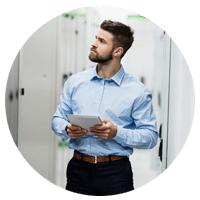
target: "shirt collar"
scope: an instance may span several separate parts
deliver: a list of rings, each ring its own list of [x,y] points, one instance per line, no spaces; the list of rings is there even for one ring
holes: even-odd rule
[[[121,66],[121,67],[119,71],[112,77],[109,79],[111,79],[120,86],[122,81],[123,76],[125,75],[125,71],[122,65]],[[90,78],[90,80],[92,80],[96,78],[102,79],[102,77],[100,77],[97,73],[97,64],[96,67],[93,68]]]

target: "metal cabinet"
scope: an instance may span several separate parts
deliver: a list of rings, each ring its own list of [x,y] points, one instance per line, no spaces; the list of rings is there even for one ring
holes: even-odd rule
[[[160,138],[161,142],[160,151],[160,155],[162,158],[162,172],[169,167],[171,163],[175,160],[178,155],[183,147],[189,135],[190,130],[194,114],[194,98],[194,88],[192,78],[190,73],[189,68],[181,52],[173,40],[165,33],[164,39],[165,38],[164,64],[163,66],[162,95],[163,102],[162,107],[162,112],[161,125],[162,123]]]
[[[56,63],[56,59],[55,55],[56,51],[56,19],[54,19],[44,25],[34,33],[24,45],[20,51],[19,80],[19,90],[24,92],[19,94],[19,111],[18,118],[19,116],[18,127],[18,147],[21,153],[29,164],[40,174],[48,180],[53,181],[54,157],[54,134],[51,128],[51,121],[55,108],[55,85]]]
[[[184,57],[174,41],[171,41],[171,56],[170,63],[171,67],[170,74],[169,98],[169,112],[168,137],[167,167],[171,164],[178,155],[183,147],[189,135],[190,129],[192,125],[193,115],[194,117],[194,111],[195,99],[193,82],[191,74],[186,61]]]
[[[167,33],[166,32],[163,36],[163,53],[162,57],[163,61],[163,66],[162,64],[163,72],[161,77],[162,79],[162,91],[161,100],[162,98],[161,113],[160,123],[159,134],[160,141],[159,152],[159,156],[162,163],[161,166],[161,172],[163,172],[167,167],[167,155],[168,151],[167,147],[168,143],[168,137],[169,113],[169,96],[170,74],[170,70],[171,64],[170,66],[171,48],[171,39]]]

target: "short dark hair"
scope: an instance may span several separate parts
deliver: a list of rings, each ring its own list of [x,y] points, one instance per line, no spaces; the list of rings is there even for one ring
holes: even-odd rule
[[[115,22],[108,20],[104,20],[100,26],[100,28],[113,34],[114,38],[113,39],[114,48],[118,47],[122,47],[123,49],[124,50],[122,56],[121,54],[121,58],[123,57],[130,47],[131,47],[134,40],[133,33],[134,35],[134,31],[128,26],[119,22]]]

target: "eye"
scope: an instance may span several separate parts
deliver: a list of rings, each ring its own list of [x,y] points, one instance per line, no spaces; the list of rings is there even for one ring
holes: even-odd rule
[[[102,43],[106,43],[105,42],[103,39],[100,39],[101,44]]]
[[[105,43],[105,40],[101,38],[98,38],[96,35],[95,38],[97,41],[98,39],[100,43]]]

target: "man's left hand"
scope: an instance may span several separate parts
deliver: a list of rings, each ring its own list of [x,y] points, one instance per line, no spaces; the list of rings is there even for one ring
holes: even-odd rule
[[[95,134],[97,136],[104,139],[110,139],[116,136],[117,132],[117,126],[116,126],[109,121],[111,120],[106,119],[102,119],[102,122],[105,124],[101,125],[97,125],[91,128],[90,127],[90,132]]]

